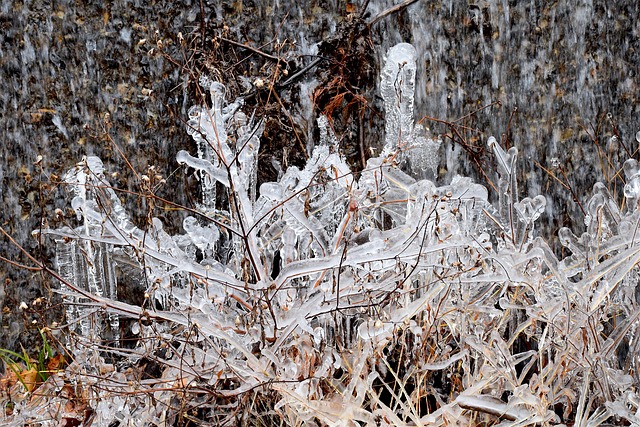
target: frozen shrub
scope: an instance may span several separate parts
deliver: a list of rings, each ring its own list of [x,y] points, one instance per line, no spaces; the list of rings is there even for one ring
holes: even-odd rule
[[[73,195],[72,206],[85,224],[77,229],[47,230],[57,238],[59,272],[64,280],[61,291],[73,308],[67,311],[69,322],[78,325],[78,341],[70,341],[79,355],[64,375],[70,381],[100,377],[101,383],[84,382],[88,401],[106,426],[111,421],[149,425],[173,424],[183,412],[197,407],[201,417],[219,425],[283,423],[289,425],[471,425],[501,420],[505,426],[569,422],[595,426],[614,416],[637,424],[636,367],[638,310],[636,296],[640,251],[635,243],[639,220],[636,185],[640,169],[634,160],[626,163],[628,209],[622,213],[604,186],[598,183],[589,202],[586,230],[579,238],[567,229],[560,230],[560,241],[571,254],[559,262],[544,240],[536,236],[535,221],[545,212],[545,197],[519,198],[516,180],[517,148],[504,151],[493,137],[487,140],[497,163],[498,205],[489,204],[487,188],[461,176],[442,186],[421,177],[435,175],[439,144],[414,125],[415,50],[405,43],[390,50],[381,85],[386,111],[386,144],[381,157],[371,158],[357,180],[351,172],[324,117],[319,118],[321,140],[304,168],[289,167],[279,180],[255,188],[262,120],[244,115],[241,100],[226,105],[221,83],[200,81],[211,92],[212,107],[194,106],[189,113],[188,132],[198,144],[198,156],[180,151],[177,161],[195,171],[201,181],[203,201],[183,222],[184,234],[170,236],[156,217],[144,230],[133,225],[103,173],[100,159],[88,157],[66,176]],[[117,300],[112,263],[124,259],[142,272],[145,302],[138,306]],[[139,339],[135,349],[105,348],[106,339],[118,340],[113,331],[121,317],[137,320],[132,329]],[[161,367],[159,377],[135,382],[124,368],[144,359]],[[101,358],[107,353],[121,358],[120,366],[109,365]],[[25,407],[15,413],[27,420],[37,409]]]

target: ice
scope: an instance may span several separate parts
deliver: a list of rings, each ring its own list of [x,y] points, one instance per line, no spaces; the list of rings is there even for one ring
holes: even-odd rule
[[[546,199],[543,195],[539,195],[533,198],[526,198],[519,202],[514,205],[519,215],[519,220],[527,224],[535,222],[540,216],[544,212],[546,205]]]
[[[421,369],[432,370],[441,370],[445,369],[454,363],[460,360],[468,355],[468,350],[463,350],[445,360],[436,362],[425,363],[421,365]]]
[[[498,166],[498,173],[508,176],[512,175],[515,171],[515,162],[518,152],[516,147],[512,147],[506,153],[498,143],[494,136],[488,137],[487,143],[488,147],[493,150]]]
[[[360,338],[366,341],[372,341],[374,345],[384,344],[390,337],[394,326],[388,322],[382,322],[380,319],[374,320],[373,319],[361,324],[358,329],[358,334]]]
[[[513,205],[518,215],[519,226],[517,231],[521,244],[530,243],[534,237],[534,222],[544,213],[546,205],[546,197],[539,195],[532,198],[528,197],[519,202],[514,203]]]
[[[208,257],[213,257],[216,245],[220,237],[220,234],[216,226],[212,224],[205,227],[200,226],[197,219],[191,216],[187,216],[183,221],[183,227],[191,239],[194,245],[204,253]]]
[[[484,201],[488,200],[488,192],[485,186],[474,183],[472,179],[467,177],[462,177],[457,174],[452,180],[450,185],[443,187],[446,189],[446,193],[450,193],[449,198],[454,199],[474,199],[480,201]]]
[[[197,146],[197,159],[184,152],[178,153],[178,162],[188,164],[198,170],[201,182],[202,194],[202,201],[201,208],[204,212],[215,210],[216,198],[216,180],[228,186],[228,178],[222,166],[227,165],[233,155],[227,143],[227,137],[226,121],[223,113],[225,89],[222,84],[212,81],[204,75],[200,80],[202,88],[209,90],[212,102],[212,107],[196,106],[191,107],[189,111],[189,119],[187,129],[188,133],[192,136]]]
[[[237,160],[239,164],[239,177],[243,182],[251,201],[255,201],[256,197],[257,176],[258,164],[258,156],[260,145],[260,137],[264,130],[264,121],[260,120],[257,124],[247,123],[244,114],[236,113],[236,126],[238,126],[238,136],[236,144]]]
[[[622,220],[622,215],[614,198],[613,198],[604,184],[599,182],[594,185],[593,194],[590,200],[585,205],[587,212],[585,216],[584,222],[588,232],[592,235],[600,234],[602,238],[610,238],[617,234],[619,224]]]
[[[386,135],[384,152],[389,153],[408,141],[413,131],[414,119],[414,104],[416,61],[416,50],[412,45],[405,43],[400,43],[389,50],[384,68],[382,72],[381,93],[384,100],[385,110],[385,129]]]
[[[188,152],[182,150],[178,152],[176,159],[178,163],[187,165],[192,168],[205,173],[206,176],[210,179],[214,179],[226,186],[228,186],[229,182],[227,174],[223,167],[214,165],[213,163],[207,160],[191,156]],[[203,188],[208,188],[213,185],[207,181],[203,183]]]
[[[624,187],[624,195],[628,200],[628,209],[632,211],[638,207],[640,196],[640,166],[635,159],[628,159],[623,166],[626,178],[626,184]]]
[[[260,195],[269,199],[273,201],[281,201],[284,196],[284,190],[281,184],[277,183],[269,182],[270,183],[265,183],[260,186]]]
[[[282,262],[283,266],[289,265],[294,261],[298,259],[296,247],[296,234],[293,228],[285,228],[283,232],[282,239],[282,245],[281,254]]]
[[[438,183],[439,140],[413,121],[416,50],[402,43],[390,49],[382,80],[387,137],[382,156],[368,159],[365,170],[354,173],[340,151],[340,146],[327,118],[318,117],[320,139],[304,166],[284,168],[273,159],[258,158],[264,122],[243,111],[242,99],[227,104],[224,85],[203,77],[200,85],[211,94],[212,105],[190,108],[187,131],[196,141],[197,153],[178,152],[177,161],[196,171],[204,199],[181,214],[182,230],[173,235],[158,217],[138,227],[131,220],[105,176],[105,167],[98,158],[88,157],[64,176],[78,221],[75,227],[44,231],[56,237],[56,257],[69,324],[95,345],[117,338],[118,315],[132,318],[137,343],[117,354],[132,364],[152,354],[162,368],[160,387],[132,395],[152,396],[170,406],[176,389],[211,386],[230,408],[215,406],[224,416],[233,415],[242,393],[278,392],[282,413],[323,424],[340,423],[345,406],[362,420],[384,419],[389,423],[465,422],[467,412],[489,413],[520,423],[545,423],[555,417],[553,408],[564,401],[546,390],[553,385],[566,400],[596,386],[589,379],[589,365],[576,363],[585,356],[599,361],[598,368],[608,375],[607,392],[619,400],[633,385],[621,372],[613,353],[627,340],[631,353],[637,354],[637,300],[640,167],[634,159],[625,163],[627,209],[623,212],[605,184],[597,183],[585,206],[585,230],[559,229],[562,259],[558,259],[550,243],[536,236],[536,224],[545,214],[547,198],[534,194],[520,200],[516,179],[517,147],[503,148],[493,136],[487,142],[496,164],[498,203],[494,208],[488,188],[468,177],[456,176],[448,183]],[[435,394],[439,409],[421,419],[407,406],[409,390],[388,387],[392,408],[379,400],[380,384],[421,382],[436,369],[446,379],[455,374],[463,387],[450,394]],[[116,292],[115,271],[126,269],[144,291],[143,303],[124,303]],[[113,395],[91,404],[123,420],[134,419],[139,408]],[[263,161],[278,165],[278,180],[262,183],[256,196],[257,171]],[[394,362],[398,348],[409,358],[405,367]],[[127,385],[119,366],[111,378]],[[637,356],[631,354],[624,363],[637,368]],[[145,412],[147,419],[162,418],[158,413]],[[522,347],[535,339],[536,349]],[[557,371],[578,373],[553,377]],[[492,396],[510,396],[509,403]],[[553,404],[538,397],[553,396]]]
[[[117,299],[117,285],[111,246],[101,242],[92,242],[88,240],[77,241],[56,240],[56,261],[61,275],[70,287],[82,289],[100,297]],[[69,191],[75,196],[71,205],[84,222],[81,233],[90,236],[100,237],[103,229],[101,221],[95,214],[98,209],[97,201],[102,190],[111,196],[115,196],[108,190],[99,188],[103,177],[104,167],[99,158],[90,156],[64,177],[69,186]],[[93,340],[101,338],[111,340],[116,346],[119,339],[119,317],[113,313],[97,313],[94,308],[73,304],[88,301],[84,298],[68,297],[67,322],[83,337]],[[124,221],[120,220],[116,223],[126,229]],[[122,213],[114,206],[114,214]]]
[[[535,414],[523,407],[518,407],[503,402],[499,399],[492,396],[474,396],[465,394],[457,397],[456,403],[463,408],[475,410],[499,416],[512,421],[519,421],[525,425],[543,421],[544,419],[540,417],[536,417]]]
[[[385,107],[385,143],[383,155],[388,155],[397,151],[404,152],[398,158],[400,162],[407,164],[406,168],[416,179],[436,179],[438,171],[440,140],[432,138],[424,127],[419,124],[414,127],[414,105],[416,66],[416,50],[412,45],[405,43],[400,43],[389,50],[383,71],[380,89]],[[320,124],[321,132],[325,125]]]
[[[84,278],[86,274],[86,267],[78,257],[77,242],[73,240],[66,242],[63,240],[56,240],[56,265],[59,273],[66,283],[62,285],[65,291],[67,287],[75,288],[84,287]],[[66,317],[72,321],[81,318],[81,314],[78,312],[79,307],[71,303],[66,306]],[[79,331],[83,335],[88,334],[88,331]]]
[[[419,179],[430,179],[435,180],[438,176],[438,167],[440,160],[439,152],[441,141],[433,138],[429,135],[422,125],[416,125],[413,131],[413,143],[409,146],[410,154],[408,157],[411,171],[414,176]]]
[[[526,202],[526,206],[519,203],[519,197],[517,181],[516,165],[518,152],[517,147],[511,147],[505,152],[494,137],[489,137],[487,143],[488,147],[493,151],[496,160],[498,180],[497,186],[498,190],[499,206],[498,210],[505,232],[506,230],[504,244],[508,246],[514,245],[522,250],[528,249],[526,243],[530,242],[533,235],[531,234],[532,230],[527,224],[526,215],[532,215],[537,218],[536,213],[541,207],[543,203],[540,198],[531,202]],[[525,221],[521,222],[517,217],[520,215],[525,215]]]

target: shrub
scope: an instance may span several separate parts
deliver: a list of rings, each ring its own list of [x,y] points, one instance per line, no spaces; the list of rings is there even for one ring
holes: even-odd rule
[[[370,158],[358,177],[351,171],[325,118],[318,119],[321,139],[304,168],[290,167],[276,181],[256,186],[262,120],[243,114],[241,99],[226,105],[224,85],[204,79],[199,83],[211,93],[212,106],[194,106],[189,112],[188,131],[198,145],[198,156],[181,151],[176,160],[194,170],[201,181],[202,202],[183,219],[184,234],[169,235],[158,218],[152,218],[144,229],[133,224],[107,179],[101,160],[88,156],[65,176],[81,227],[45,231],[56,239],[60,290],[67,302],[74,360],[64,372],[52,375],[48,382],[59,389],[73,384],[73,393],[48,395],[48,406],[26,403],[15,408],[13,419],[54,424],[69,413],[61,410],[70,399],[83,402],[75,418],[91,419],[100,426],[118,421],[123,425],[164,425],[198,423],[219,425],[475,425],[479,424],[524,425],[572,422],[578,425],[598,425],[611,418],[637,424],[635,334],[638,315],[636,292],[640,251],[635,244],[638,225],[640,169],[634,159],[625,163],[627,209],[622,213],[604,185],[597,184],[587,206],[586,231],[578,238],[569,229],[560,230],[560,241],[572,254],[559,261],[544,240],[536,235],[535,222],[546,209],[543,195],[519,200],[516,178],[517,148],[504,151],[493,137],[487,140],[498,165],[498,204],[490,204],[486,188],[462,176],[443,186],[411,175],[435,176],[439,143],[414,124],[415,50],[402,43],[390,50],[381,85],[386,111],[386,144],[380,157]],[[142,304],[125,303],[117,294],[115,269],[125,267],[137,272],[128,276],[145,290]],[[120,346],[120,322],[131,318],[134,347]],[[146,175],[150,199],[156,177]]]

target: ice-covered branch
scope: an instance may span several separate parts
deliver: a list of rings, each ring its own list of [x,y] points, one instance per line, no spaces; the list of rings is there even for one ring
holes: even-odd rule
[[[102,348],[106,328],[119,329],[116,322],[129,317],[126,333],[136,339],[135,348],[116,353],[155,359],[169,380],[200,397],[204,393],[225,401],[226,418],[231,419],[250,392],[252,399],[276,392],[275,412],[299,423],[338,424],[347,412],[362,423],[450,425],[477,421],[478,414],[523,424],[548,422],[557,416],[553,410],[576,396],[596,390],[579,407],[587,413],[586,402],[623,401],[632,391],[628,377],[622,374],[618,360],[637,369],[637,357],[620,355],[625,345],[637,352],[637,284],[640,279],[638,240],[639,169],[636,160],[625,162],[627,209],[623,212],[604,184],[596,184],[587,206],[586,231],[576,234],[566,227],[559,231],[559,241],[566,252],[560,260],[549,243],[537,236],[536,224],[549,208],[543,195],[520,198],[516,179],[517,147],[505,151],[492,136],[487,141],[498,167],[498,205],[493,207],[486,187],[459,175],[444,185],[437,180],[439,140],[413,121],[417,52],[405,42],[389,50],[380,88],[385,106],[385,147],[381,156],[368,159],[365,169],[355,174],[341,153],[339,141],[324,117],[318,119],[320,140],[304,167],[291,166],[275,181],[256,186],[263,121],[244,114],[241,99],[227,104],[224,85],[203,78],[200,85],[210,92],[212,105],[190,108],[187,131],[196,142],[197,153],[178,152],[177,161],[194,171],[200,181],[202,200],[179,220],[183,232],[170,235],[151,211],[145,229],[135,226],[106,178],[101,160],[90,156],[66,175],[78,226],[45,231],[56,237],[57,263],[69,320],[90,343]],[[124,267],[137,271],[144,301],[128,301],[116,293],[116,272]],[[170,387],[156,386],[154,398],[171,403]],[[85,321],[96,312],[107,313],[107,321],[95,325]],[[602,420],[604,412],[592,411],[592,420]]]

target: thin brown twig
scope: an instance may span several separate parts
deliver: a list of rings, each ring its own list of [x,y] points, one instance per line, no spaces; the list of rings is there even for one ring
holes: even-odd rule
[[[106,128],[105,128],[103,123],[103,131],[109,141],[129,168],[133,173],[138,181],[143,182],[140,176],[129,160],[124,153],[117,143],[113,139]]]
[[[42,263],[40,262],[34,257],[25,249],[7,232],[6,232],[2,226],[0,226],[0,233],[2,234],[28,258],[35,264],[38,266],[42,266]]]
[[[203,0],[199,0],[200,16],[200,21],[201,43],[201,47],[204,51],[205,47],[206,29],[205,12]]]
[[[455,137],[459,138],[461,144],[465,150],[470,154],[472,159],[485,179],[488,185],[496,192],[497,188],[485,171],[478,159],[478,157],[480,152],[475,152],[462,136],[458,130],[458,128],[467,131],[478,133],[482,133],[482,131],[457,123],[485,109],[495,106],[502,106],[501,101],[497,100],[481,107],[457,119],[450,121],[440,119],[428,116],[425,116],[416,123],[421,124],[424,120],[428,120],[444,124],[451,129],[452,135],[447,135],[455,144],[456,142]]]
[[[292,84],[296,80],[303,75],[319,64],[324,58],[317,58],[302,69],[295,73],[284,82],[276,86],[279,88],[284,88]]]
[[[287,61],[281,58],[262,51],[249,45],[245,44],[220,36],[218,36],[218,39],[226,43],[248,50],[258,55],[277,63],[284,63],[285,65],[289,65]]]
[[[282,109],[289,121],[293,130],[295,137],[296,135],[296,140],[305,158],[308,159],[309,157],[308,153],[304,144],[301,139],[296,130],[295,124],[291,115],[288,111],[284,104],[276,92],[277,91],[272,91],[272,93],[280,105]]]
[[[567,187],[569,190],[571,194],[573,199],[577,204],[584,216],[588,215],[587,214],[572,186],[569,183],[568,177],[565,172],[561,165],[558,165],[558,168],[562,174],[564,178],[567,183]]]
[[[557,177],[553,172],[546,168],[536,161],[534,161],[534,165],[535,165],[540,168],[555,180],[566,189],[570,191],[570,189],[568,185]]]
[[[367,24],[369,27],[373,25],[379,21],[387,16],[398,12],[414,3],[415,3],[419,0],[405,0],[403,2],[393,6],[381,12],[368,22]]]
[[[22,269],[30,271],[41,271],[41,267],[33,267],[22,264],[0,255],[0,261],[4,262],[19,268]]]
[[[479,133],[483,132],[477,129],[455,123],[460,119],[455,120],[451,122],[446,120],[436,118],[429,116],[424,116],[416,123],[421,125],[423,121],[427,120],[432,121],[438,123],[444,124],[450,127],[453,126],[459,127],[464,130],[472,131],[473,132]]]
[[[480,172],[485,178],[486,181],[493,190],[497,192],[497,188],[485,171],[478,159],[478,153],[472,150],[465,140],[458,131],[455,126],[457,126],[452,124],[449,126],[451,130],[463,143],[461,144],[465,150],[470,154],[472,159],[478,168]]]
[[[365,149],[364,132],[364,127],[362,114],[358,114],[358,131],[359,147],[361,164],[363,169],[367,168],[366,167],[366,162],[367,162]]]
[[[503,145],[505,149],[510,147],[509,141],[509,137],[508,136],[511,129],[511,126],[513,118],[517,112],[518,111],[517,107],[514,107],[511,112],[507,126],[507,131],[502,135],[504,136]]]
[[[370,0],[365,0],[363,6],[362,4],[361,9],[359,13],[359,19],[363,19],[364,16],[366,12]]]
[[[623,148],[627,154],[629,158],[632,158],[633,156],[629,149],[624,142],[624,140],[621,136],[615,122],[614,123],[613,116],[609,113],[606,117],[608,120],[613,130],[614,136],[618,139],[620,144]]]
[[[493,106],[500,106],[502,105],[501,101],[497,100],[498,101],[494,101],[489,104],[483,106],[453,121],[452,123],[455,123],[459,121],[463,120],[472,116],[483,110],[484,110]]]

